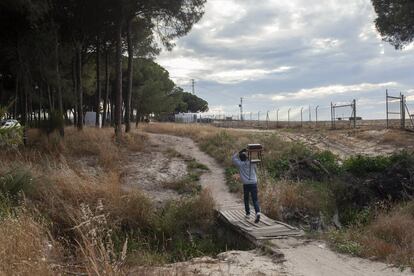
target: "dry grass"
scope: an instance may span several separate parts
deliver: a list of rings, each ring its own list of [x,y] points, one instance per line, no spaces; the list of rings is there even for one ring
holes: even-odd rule
[[[59,250],[54,242],[50,240],[45,227],[36,222],[29,214],[23,212],[16,217],[6,217],[0,221],[0,242],[1,246],[0,255],[0,275],[54,275],[53,268],[60,257]]]
[[[0,249],[1,274],[12,274],[15,265],[22,266],[16,272],[25,275],[47,275],[59,271],[66,273],[87,273],[91,275],[121,275],[124,270],[126,253],[130,246],[126,241],[130,235],[136,239],[130,244],[139,248],[127,253],[138,252],[147,258],[139,262],[143,264],[164,262],[171,257],[168,252],[158,252],[157,245],[163,238],[168,245],[173,239],[174,235],[185,235],[183,228],[194,222],[194,214],[200,217],[197,225],[212,224],[213,201],[206,191],[182,203],[172,203],[172,209],[158,215],[151,202],[140,192],[125,192],[121,189],[120,176],[122,172],[121,164],[128,151],[143,151],[147,145],[147,136],[138,131],[125,135],[119,143],[115,142],[112,129],[101,129],[87,128],[80,132],[71,128],[66,130],[66,135],[64,141],[53,133],[48,137],[34,129],[29,131],[30,146],[22,148],[14,152],[0,153],[0,176],[19,167],[31,175],[30,185],[31,191],[21,198],[29,210],[35,210],[39,216],[45,217],[49,223],[46,228],[37,223],[30,214],[23,216],[15,216],[12,211],[10,217],[0,222],[0,243],[9,242],[6,250]],[[65,259],[58,254],[52,264],[59,263],[58,267],[51,271],[50,256],[41,254],[49,237],[53,237],[60,242],[56,248],[61,248]],[[191,256],[198,248],[189,248],[187,255]],[[4,207],[0,196],[0,217]],[[18,246],[14,256],[11,251],[17,242]],[[176,233],[178,220],[182,228]],[[84,160],[93,160],[92,164],[85,164]],[[173,233],[171,237],[164,237],[164,233]],[[39,258],[43,260],[44,255],[47,261],[38,262]],[[188,213],[188,208],[198,211]],[[156,228],[162,220],[162,228]]]
[[[409,266],[414,269],[414,202],[412,202],[402,208],[398,208],[389,213],[380,214],[365,230],[359,241],[362,246],[362,253],[364,256],[386,261],[390,263],[396,264],[404,266]]]
[[[334,232],[329,235],[333,246],[341,252],[385,262],[402,267],[409,267],[414,271],[414,202],[410,202],[396,207],[390,211],[380,211],[373,220],[364,225],[355,225],[349,228],[339,232]]]
[[[119,164],[122,159],[122,150],[136,151],[145,148],[146,136],[136,132],[126,135],[119,145],[115,143],[112,129],[101,129],[87,128],[81,132],[68,127],[64,141],[53,133],[48,137],[36,130],[29,130],[30,147],[26,147],[14,152],[1,153],[1,175],[18,168],[29,172],[32,177],[30,195],[26,195],[24,200],[28,209],[34,209],[52,223],[46,228],[36,223],[29,214],[22,216],[12,216],[0,222],[0,244],[7,246],[5,250],[0,250],[0,260],[6,273],[14,268],[16,273],[5,274],[18,274],[21,269],[21,274],[34,275],[45,275],[52,274],[48,261],[48,257],[43,254],[50,232],[52,236],[58,237],[68,252],[64,254],[73,255],[74,241],[78,239],[80,251],[76,255],[79,260],[85,260],[85,269],[91,274],[98,275],[103,274],[108,275],[109,268],[104,257],[109,251],[100,244],[92,244],[84,233],[78,231],[74,228],[83,217],[81,205],[95,206],[100,202],[105,206],[105,210],[108,214],[106,228],[114,230],[121,226],[131,228],[144,227],[149,224],[151,204],[141,193],[133,193],[125,194],[121,189]],[[80,173],[78,159],[90,157],[96,158],[98,162],[95,166],[101,168],[98,175]],[[64,269],[70,271],[74,269],[70,266]],[[11,250],[16,250],[15,254],[11,254]],[[46,262],[37,260],[46,258]],[[96,268],[92,266],[101,263]],[[97,268],[102,272],[97,274]],[[111,262],[111,269],[115,268]]]
[[[401,148],[413,149],[414,137],[413,133],[396,129],[389,129],[387,130],[370,130],[360,131],[355,135],[357,138],[369,141],[373,141],[384,145],[388,145],[396,147]]]
[[[141,128],[143,131],[155,133],[161,133],[174,135],[192,138],[195,141],[200,142],[201,139],[207,139],[212,136],[216,135],[219,131],[221,130],[217,128],[209,125],[191,124],[186,124],[164,123],[153,123],[146,125],[142,125]]]
[[[334,203],[331,201],[331,197],[324,193],[329,191],[319,191],[309,186],[309,184],[284,180],[276,181],[267,177],[261,177],[261,181],[259,187],[259,197],[261,201],[261,205],[264,213],[273,218],[278,220],[289,221],[293,223],[298,221],[290,221],[293,219],[298,219],[302,216],[319,216],[319,212],[328,212],[329,208],[333,208]]]

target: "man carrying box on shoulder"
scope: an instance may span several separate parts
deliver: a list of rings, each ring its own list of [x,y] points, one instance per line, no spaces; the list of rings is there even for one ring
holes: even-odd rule
[[[233,155],[232,160],[233,164],[239,169],[240,178],[243,184],[244,198],[245,210],[247,220],[250,216],[249,194],[251,196],[256,215],[255,222],[257,224],[260,220],[260,210],[258,198],[257,179],[257,165],[249,160],[248,159],[247,151],[248,150],[244,149],[239,152]]]

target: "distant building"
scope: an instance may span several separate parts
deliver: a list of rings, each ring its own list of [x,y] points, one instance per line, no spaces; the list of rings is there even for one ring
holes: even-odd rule
[[[196,123],[197,121],[197,116],[199,116],[195,113],[177,113],[179,114],[175,114],[175,122],[182,123]]]
[[[95,126],[96,116],[96,112],[86,112],[84,120],[85,122],[85,126]],[[103,126],[102,125],[102,116],[103,115],[99,114],[99,127]]]

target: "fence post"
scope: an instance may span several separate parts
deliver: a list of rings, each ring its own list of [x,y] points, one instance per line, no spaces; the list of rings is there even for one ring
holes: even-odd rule
[[[318,121],[318,113],[319,105],[317,105],[315,109],[315,121],[316,119],[315,123],[315,127],[317,127]]]
[[[386,127],[388,130],[389,126],[389,112],[388,97],[388,89],[386,89]]]
[[[301,128],[303,128],[303,107],[301,107]]]
[[[354,123],[353,121],[354,130],[356,127],[356,101],[354,98],[353,103],[353,115],[354,119],[353,117]]]
[[[277,110],[276,126],[276,128],[278,128],[279,116],[279,107]]]
[[[400,93],[401,101],[400,100],[401,104],[401,129],[405,129],[405,97],[404,95]]]
[[[291,108],[289,108],[288,111],[288,129],[290,126],[290,112]]]

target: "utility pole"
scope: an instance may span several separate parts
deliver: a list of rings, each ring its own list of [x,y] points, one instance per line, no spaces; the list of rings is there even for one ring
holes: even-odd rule
[[[267,111],[266,119],[267,129],[269,129],[269,119],[270,121],[269,115],[269,111]]]
[[[192,94],[195,95],[195,80],[193,79],[191,79],[192,85]]]
[[[240,100],[239,109],[240,107],[240,120],[242,121],[244,120],[243,115],[243,97],[241,97]]]

